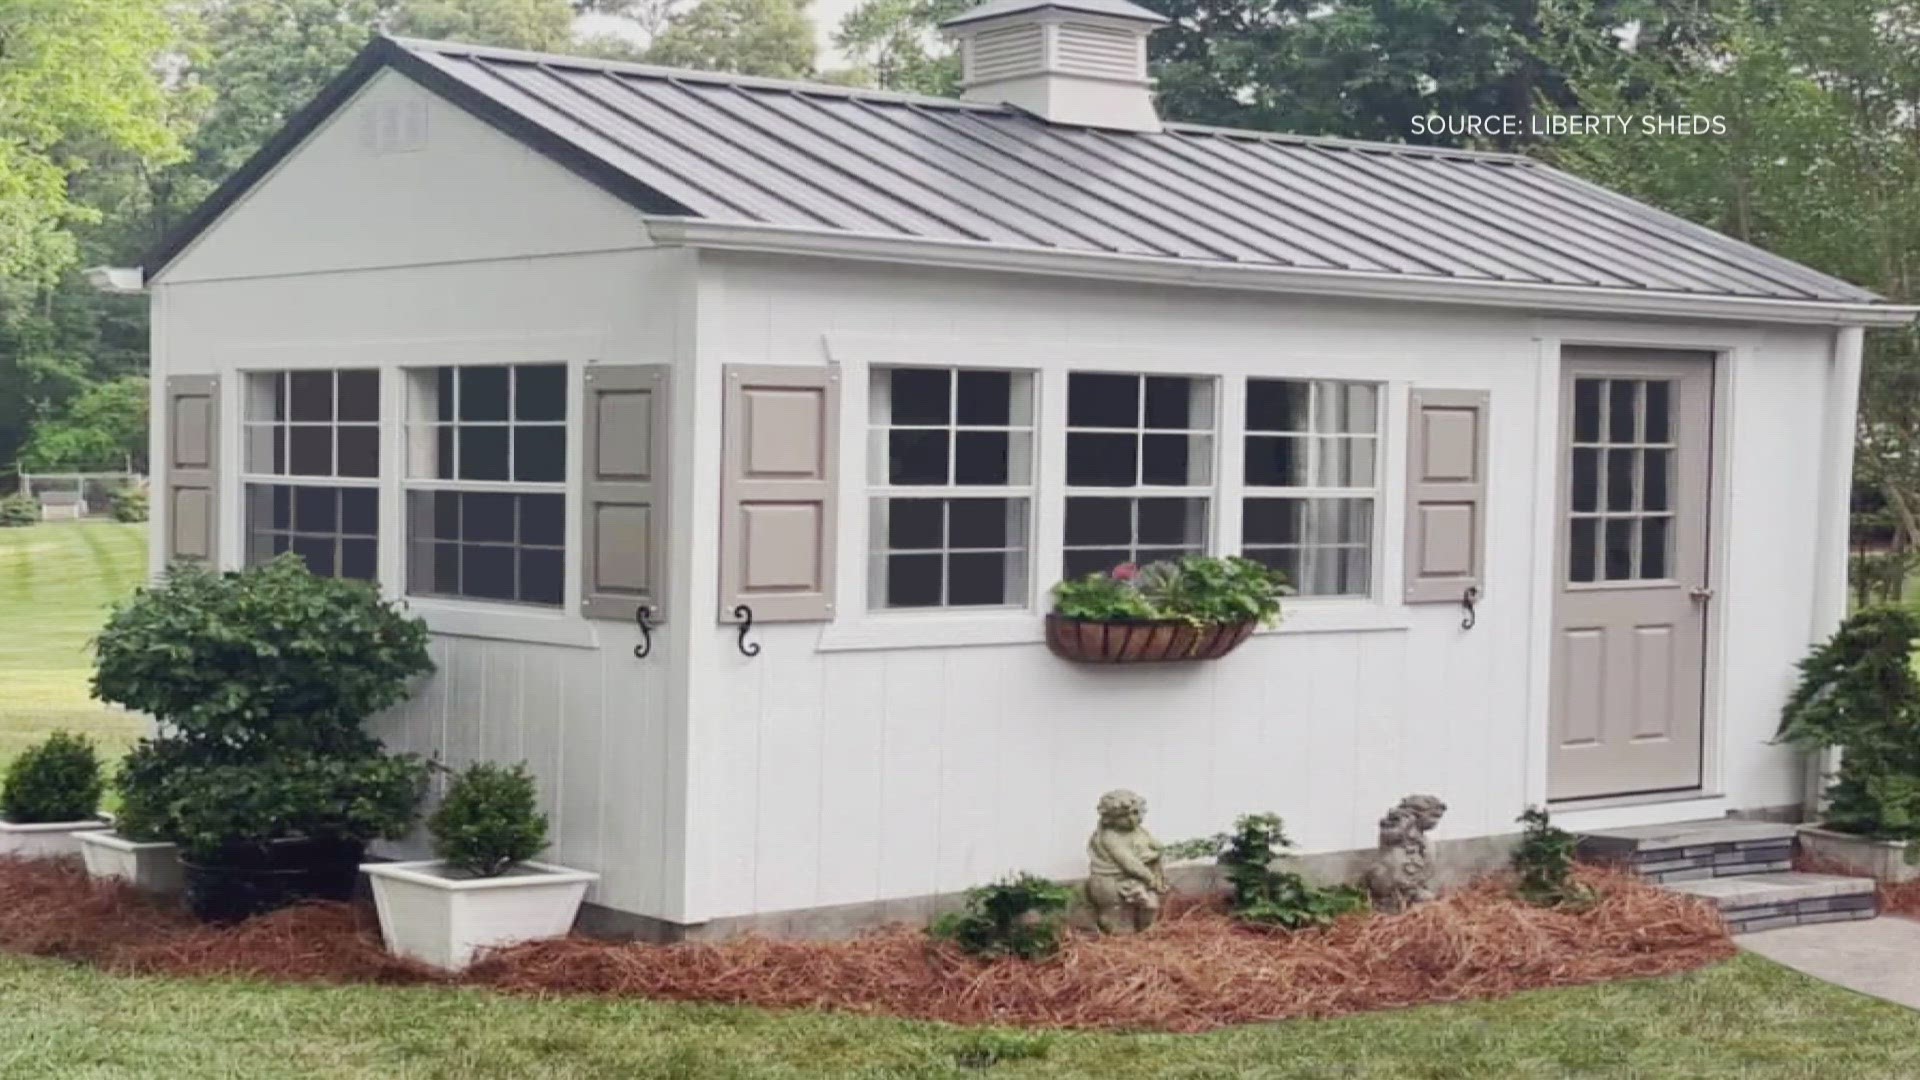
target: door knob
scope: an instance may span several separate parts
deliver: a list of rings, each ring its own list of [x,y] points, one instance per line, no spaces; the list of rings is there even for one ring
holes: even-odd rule
[[[1689,594],[1690,598],[1696,601],[1703,601],[1710,600],[1714,595],[1714,591],[1711,587],[1703,585],[1697,585],[1689,590]]]

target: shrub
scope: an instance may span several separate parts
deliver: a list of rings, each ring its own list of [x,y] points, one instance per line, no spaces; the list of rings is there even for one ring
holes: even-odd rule
[[[37,524],[41,519],[39,506],[36,500],[24,494],[17,493],[0,499],[0,527],[23,527]]]
[[[149,494],[145,487],[131,484],[116,488],[109,494],[109,507],[113,520],[125,523],[146,522],[149,517]]]
[[[15,824],[69,822],[93,818],[97,812],[103,788],[100,763],[92,743],[83,737],[57,731],[12,760],[0,790],[0,817]]]
[[[548,821],[538,810],[535,780],[522,763],[510,767],[488,762],[476,762],[458,774],[427,826],[434,839],[437,853],[454,869],[490,878],[534,857],[547,846]]]
[[[233,749],[264,745],[352,753],[367,753],[375,743],[358,728],[362,719],[405,698],[409,679],[431,670],[425,623],[408,617],[364,583],[314,577],[295,554],[236,573],[214,574],[187,566],[176,567],[161,585],[141,589],[115,611],[97,640],[93,695],[153,716],[187,738]]]
[[[941,916],[929,931],[936,937],[952,941],[969,954],[989,957],[1012,956],[1029,960],[1044,958],[1059,950],[1064,916],[1073,896],[1072,890],[1041,877],[1022,873],[967,891],[964,911]]]
[[[427,779],[427,765],[412,755],[327,755],[295,751],[214,763],[183,757],[172,762],[158,785],[166,800],[158,820],[149,827],[197,860],[221,860],[233,849],[291,838],[352,843],[402,838],[415,822]]]
[[[1329,925],[1342,915],[1367,909],[1368,901],[1362,890],[1346,885],[1322,887],[1312,885],[1296,872],[1275,869],[1272,864],[1292,847],[1280,817],[1271,813],[1241,815],[1236,821],[1233,832],[1172,845],[1166,851],[1173,858],[1213,857],[1232,887],[1232,912],[1240,921],[1290,930]]]
[[[1572,879],[1577,839],[1571,834],[1553,825],[1546,809],[1530,807],[1516,820],[1524,825],[1522,840],[1512,855],[1512,865],[1518,876],[1516,891],[1521,898],[1537,905],[1550,907],[1586,903],[1592,899],[1592,893]]]
[[[174,778],[193,757],[193,748],[181,741],[149,738],[140,741],[121,761],[111,783],[118,797],[118,806],[114,819],[115,832],[126,839],[137,842],[164,841],[171,833]]]
[[[1903,607],[1883,606],[1860,610],[1844,621],[1836,633],[1800,663],[1801,679],[1784,709],[1778,737],[1802,749],[1842,748],[1841,762],[1835,781],[1828,789],[1827,825],[1836,829],[1885,839],[1920,840],[1920,682],[1911,666],[1915,639],[1920,637],[1920,616]],[[1909,845],[1908,858],[1920,858],[1920,844]]]
[[[1291,593],[1283,575],[1257,562],[1237,556],[1186,556],[1176,561],[1152,563],[1143,568],[1124,563],[1108,574],[1097,573],[1061,582],[1054,587],[1055,613],[1066,617],[1094,621],[1182,620],[1196,626],[1257,622],[1269,626],[1279,618],[1280,598]]]

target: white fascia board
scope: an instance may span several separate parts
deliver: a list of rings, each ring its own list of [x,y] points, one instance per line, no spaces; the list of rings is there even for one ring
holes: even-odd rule
[[[750,223],[720,223],[688,218],[648,217],[647,227],[656,244],[704,249],[815,256],[880,262],[1338,297],[1457,304],[1545,311],[1798,324],[1889,327],[1908,325],[1920,312],[1917,306],[1766,298],[1482,280],[1441,279],[1371,272],[1246,265],[1225,262],[1110,253],[1012,247],[981,242],[798,229]]]

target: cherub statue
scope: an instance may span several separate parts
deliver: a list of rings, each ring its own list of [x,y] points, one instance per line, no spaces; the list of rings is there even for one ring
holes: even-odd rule
[[[1390,913],[1403,911],[1416,904],[1432,900],[1436,896],[1432,883],[1434,872],[1432,843],[1427,834],[1439,823],[1447,808],[1443,801],[1432,795],[1408,795],[1379,821],[1378,855],[1364,882],[1377,910]]]
[[[1125,789],[1104,793],[1097,805],[1099,825],[1088,841],[1089,875],[1085,889],[1101,932],[1112,934],[1145,930],[1158,918],[1162,896],[1170,890],[1163,875],[1161,847],[1142,825],[1147,803],[1141,796]]]

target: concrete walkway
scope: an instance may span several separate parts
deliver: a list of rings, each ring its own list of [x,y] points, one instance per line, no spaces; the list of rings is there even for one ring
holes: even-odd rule
[[[1884,916],[1864,921],[1822,923],[1747,933],[1734,939],[1739,946],[1788,967],[1839,986],[1915,1009],[1920,1008],[1920,921]]]

